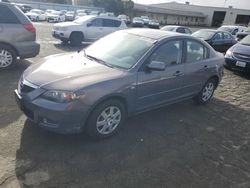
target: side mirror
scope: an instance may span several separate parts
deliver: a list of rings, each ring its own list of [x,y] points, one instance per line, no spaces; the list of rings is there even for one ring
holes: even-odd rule
[[[147,66],[147,70],[154,71],[165,71],[166,67],[164,62],[157,61],[153,61],[148,65]]]
[[[93,26],[91,25],[93,24],[89,22],[88,24],[87,22],[87,27]]]

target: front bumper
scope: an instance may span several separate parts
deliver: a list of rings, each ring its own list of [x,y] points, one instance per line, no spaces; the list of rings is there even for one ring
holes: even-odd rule
[[[67,40],[69,38],[66,37],[64,32],[63,31],[53,30],[52,31],[52,35],[54,38],[63,40],[63,39]]]
[[[225,66],[230,68],[233,69],[241,71],[245,71],[249,72],[250,70],[250,62],[242,62],[245,63],[245,67],[240,66],[236,65],[237,61],[236,59],[232,58],[227,58],[226,56],[225,61]]]
[[[77,133],[81,132],[84,126],[84,123],[86,119],[87,109],[74,109],[76,110],[70,109],[70,104],[60,104],[56,105],[51,102],[44,99],[36,99],[32,101],[27,100],[19,94],[17,90],[15,90],[14,95],[19,108],[20,108],[27,117],[37,125],[47,130],[52,131],[58,133],[66,134]]]
[[[49,22],[58,22],[59,20],[59,18],[48,17],[47,20]]]

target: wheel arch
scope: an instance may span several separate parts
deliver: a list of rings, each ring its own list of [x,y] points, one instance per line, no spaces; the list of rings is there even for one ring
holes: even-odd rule
[[[117,100],[123,104],[125,109],[126,117],[129,112],[128,105],[128,103],[126,97],[122,95],[118,94],[113,94],[115,95],[110,95],[103,97],[96,102],[94,104],[87,113],[86,120],[85,120],[83,128],[84,128],[89,120],[91,114],[98,106],[107,101],[112,100]]]
[[[215,80],[216,84],[216,88],[217,88],[219,84],[219,80],[220,80],[218,76],[216,75],[212,76],[208,79],[210,80],[211,79]]]
[[[8,43],[0,41],[0,45],[5,45],[11,47],[15,52],[17,56],[18,57],[19,57],[19,53],[17,49],[12,45]]]

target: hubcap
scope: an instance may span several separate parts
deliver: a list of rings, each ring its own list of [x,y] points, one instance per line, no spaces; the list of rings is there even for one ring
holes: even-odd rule
[[[203,90],[202,96],[202,100],[205,102],[209,100],[211,97],[213,93],[214,89],[214,84],[211,82],[209,82],[205,87]]]
[[[12,60],[13,60],[12,55],[9,51],[3,49],[1,50],[0,51],[0,66],[1,68],[8,67],[10,64],[11,66]]]
[[[113,132],[117,127],[119,124],[121,120],[121,112],[119,108],[115,106],[110,106],[103,110],[97,119],[97,123],[96,124],[98,132],[102,134],[109,134]]]

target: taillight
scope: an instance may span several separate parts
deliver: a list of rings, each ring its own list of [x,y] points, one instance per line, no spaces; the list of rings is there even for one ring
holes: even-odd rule
[[[37,32],[36,31],[35,26],[34,28],[33,24],[27,24],[23,25],[24,28],[29,31],[33,33]]]

